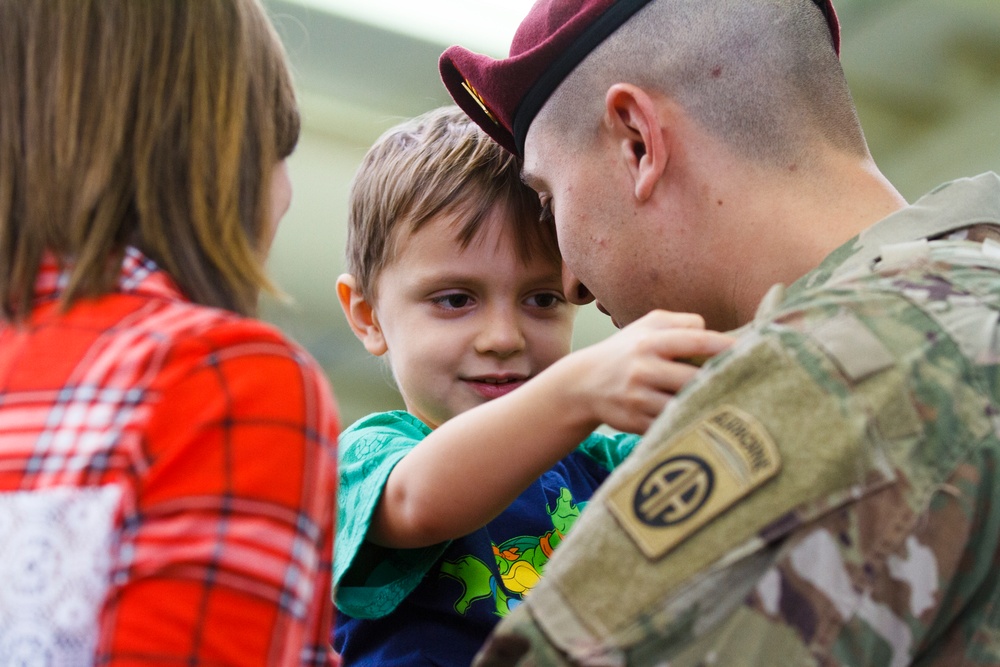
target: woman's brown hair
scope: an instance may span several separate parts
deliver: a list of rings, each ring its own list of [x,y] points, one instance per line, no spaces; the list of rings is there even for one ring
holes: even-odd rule
[[[292,151],[299,135],[299,117],[283,49],[258,0],[0,0],[0,294],[3,317],[16,320],[27,315],[42,256],[51,251],[70,272],[63,305],[113,290],[124,247],[134,244],[167,271],[192,301],[253,315],[260,289],[271,287],[263,271],[261,242],[270,213],[270,180],[274,166]]]

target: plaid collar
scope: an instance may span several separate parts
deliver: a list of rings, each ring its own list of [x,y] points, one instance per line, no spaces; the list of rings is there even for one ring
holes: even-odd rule
[[[117,283],[118,292],[129,294],[141,294],[170,299],[184,299],[183,294],[169,275],[162,271],[156,263],[133,246],[128,246],[125,251]],[[69,282],[71,266],[61,267],[54,253],[47,253],[43,259],[36,282],[34,292],[36,300],[58,299]]]

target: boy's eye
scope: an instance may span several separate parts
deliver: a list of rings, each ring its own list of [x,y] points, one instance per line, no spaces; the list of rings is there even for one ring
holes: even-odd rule
[[[448,308],[459,309],[469,306],[472,298],[468,295],[460,293],[453,293],[434,297],[431,301],[435,304]]]
[[[528,297],[528,304],[535,307],[546,309],[552,308],[562,302],[563,298],[559,294],[546,292],[542,292]]]

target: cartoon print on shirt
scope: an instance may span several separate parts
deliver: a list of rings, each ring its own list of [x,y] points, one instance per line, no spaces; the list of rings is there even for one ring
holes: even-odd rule
[[[520,536],[509,539],[499,545],[493,545],[496,567],[499,571],[501,581],[497,582],[489,566],[481,560],[471,555],[452,561],[443,561],[440,575],[450,577],[463,584],[463,593],[453,606],[458,613],[464,615],[475,601],[493,597],[496,615],[503,617],[515,608],[540,579],[542,570],[556,547],[579,517],[587,502],[575,503],[568,488],[561,488],[555,508],[546,507],[554,528],[540,537]]]

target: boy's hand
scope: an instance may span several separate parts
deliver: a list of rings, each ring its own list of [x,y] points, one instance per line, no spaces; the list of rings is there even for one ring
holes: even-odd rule
[[[732,345],[734,338],[722,333],[705,329],[704,320],[700,315],[658,310],[653,311],[601,342],[573,353],[558,363],[576,366],[573,373],[579,379],[569,391],[582,394],[579,398],[592,409],[595,420],[622,431],[641,434],[645,432],[667,403],[694,375],[703,362]]]

